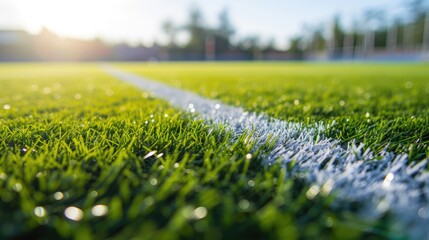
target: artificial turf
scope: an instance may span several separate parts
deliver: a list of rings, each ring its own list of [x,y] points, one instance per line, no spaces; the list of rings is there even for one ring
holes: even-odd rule
[[[429,157],[429,65],[425,63],[304,63],[263,62],[259,63],[182,63],[116,64],[123,69],[178,87],[191,90],[207,97],[220,99],[226,103],[242,107],[250,111],[260,112],[279,119],[312,124],[318,122],[324,122],[331,127],[326,130],[325,135],[342,141],[345,145],[352,140],[363,144],[377,152],[385,148],[397,153],[406,153],[410,155],[410,160],[420,160]]]
[[[5,64],[0,67],[0,238],[27,238],[122,239],[127,238],[150,239],[174,239],[187,238],[226,239],[245,238],[254,239],[333,238],[377,238],[402,237],[404,233],[391,228],[389,213],[371,221],[359,214],[359,203],[332,204],[336,193],[322,192],[308,195],[310,188],[301,176],[290,176],[286,168],[261,166],[258,151],[249,154],[252,147],[243,136],[236,139],[220,127],[215,128],[193,118],[146,93],[140,91],[105,74],[97,64],[50,64]],[[189,89],[192,82],[200,88],[213,89],[223,101],[235,103],[224,96],[235,89],[236,93],[231,99],[240,100],[240,105],[284,119],[266,109],[250,108],[250,102],[273,101],[266,106],[275,106],[276,94],[287,87],[282,84],[271,89],[267,87],[263,90],[256,87],[275,83],[251,80],[252,73],[243,76],[249,83],[241,88],[230,87],[237,86],[234,81],[218,77],[213,69],[225,66],[227,74],[239,74],[231,70],[253,71],[246,63],[242,66],[186,64],[149,66],[150,65],[120,65],[146,75],[161,79],[162,72],[180,72],[195,68],[220,81],[222,85],[196,77],[191,81],[178,76],[174,81],[183,81],[182,86]],[[265,91],[261,101],[251,95],[243,97],[254,89]],[[413,113],[416,119],[426,120],[420,127],[427,126],[427,117]],[[293,120],[306,120],[306,115],[301,111]],[[422,109],[427,112],[427,105],[422,98]],[[413,127],[408,137],[416,137]],[[274,64],[274,68],[283,69],[283,65]],[[350,97],[343,100],[353,105]],[[300,104],[308,104],[303,96]],[[258,150],[265,151],[268,145]],[[422,144],[428,139],[422,138]]]

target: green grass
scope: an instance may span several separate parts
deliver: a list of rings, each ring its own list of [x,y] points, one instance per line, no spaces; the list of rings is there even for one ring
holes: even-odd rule
[[[219,128],[214,129],[200,121],[195,121],[187,115],[148,95],[103,73],[96,64],[6,64],[0,66],[0,179],[0,238],[18,238],[125,239],[134,237],[140,239],[168,239],[191,238],[218,239],[250,238],[254,239],[335,238],[392,237],[395,231],[390,228],[388,215],[375,222],[368,221],[363,217],[358,217],[354,211],[345,209],[339,211],[331,206],[335,194],[323,193],[310,197],[306,194],[309,188],[299,176],[288,176],[287,170],[278,167],[262,168],[257,151],[250,160],[245,157],[252,146],[244,141],[244,136],[236,140],[231,138],[231,134]],[[95,216],[91,212],[96,205],[107,207],[108,211],[105,216]],[[70,206],[82,210],[83,216],[75,208],[77,215],[66,217],[65,212]],[[264,146],[259,151],[265,151],[270,146]]]
[[[191,90],[208,97],[219,99],[227,103],[253,111],[265,113],[273,117],[290,121],[305,122],[310,124],[321,121],[329,124],[336,123],[324,133],[333,138],[342,140],[345,144],[352,140],[363,143],[377,152],[387,147],[391,151],[398,153],[407,152],[412,160],[420,160],[429,157],[429,65],[425,63],[410,64],[354,63],[325,64],[317,63],[166,63],[152,64],[117,64],[123,69],[179,87]]]

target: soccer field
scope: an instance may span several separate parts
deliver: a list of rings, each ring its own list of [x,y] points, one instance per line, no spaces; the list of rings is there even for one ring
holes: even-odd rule
[[[191,238],[220,239],[367,238],[427,238],[426,226],[429,222],[429,177],[426,164],[429,153],[429,64],[335,63],[331,64],[287,63],[161,63],[61,64],[48,63],[44,64],[0,64],[0,238],[107,238],[168,239]],[[359,176],[355,169],[365,169],[364,176]],[[320,159],[319,165],[313,166],[311,161]],[[337,171],[327,169],[343,166]]]
[[[356,140],[378,151],[389,144],[391,150],[409,153],[410,147],[414,150],[412,157],[420,159],[426,156],[429,139],[429,124],[427,116],[429,116],[429,64],[392,64],[372,63],[350,64],[344,63],[336,64],[288,63],[257,63],[191,64],[171,63],[173,64],[119,65],[123,69],[154,79],[163,81],[174,86],[191,90],[210,98],[217,98],[229,104],[243,107],[247,110],[266,114],[276,118],[296,122],[313,123],[321,121],[330,124],[335,121],[335,127],[325,134],[344,141]]]

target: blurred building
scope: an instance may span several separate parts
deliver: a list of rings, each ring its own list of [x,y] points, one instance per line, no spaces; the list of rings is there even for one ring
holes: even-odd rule
[[[0,61],[30,61],[37,60],[35,54],[34,41],[34,37],[24,31],[16,30],[0,30]]]
[[[0,61],[91,61],[138,61],[161,60],[165,60],[162,49],[156,45],[152,47],[138,46],[135,47],[124,44],[114,45],[109,45],[98,39],[92,40],[84,40],[60,37],[44,28],[38,35],[32,35],[24,31],[18,30],[0,30]]]

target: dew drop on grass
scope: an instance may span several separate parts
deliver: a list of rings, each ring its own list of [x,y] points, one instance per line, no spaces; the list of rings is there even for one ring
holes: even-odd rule
[[[193,216],[194,214],[195,219],[201,219],[207,216],[207,209],[204,207],[200,207],[196,208],[193,212]]]
[[[154,201],[153,197],[148,196],[150,197],[145,198],[144,203],[148,206],[149,206],[153,205]]]
[[[153,151],[152,151],[147,154],[142,158],[145,159],[146,159],[154,155],[154,153],[155,155],[157,151],[155,150]]]
[[[249,160],[252,158],[252,154],[248,153],[247,155],[246,153],[246,159]]]
[[[249,180],[248,183],[249,186],[251,187],[255,186],[255,182],[253,180]]]
[[[22,185],[19,183],[15,183],[12,188],[14,188],[12,189],[16,192],[20,192],[22,189]]]
[[[0,179],[5,180],[6,180],[7,176],[5,173],[0,173]]]
[[[194,209],[190,206],[186,206],[182,211],[182,213],[184,216],[184,217],[188,219],[199,220],[205,217],[206,217],[208,212],[206,208],[201,206]]]
[[[319,186],[315,185],[314,185],[309,188],[309,189],[306,193],[307,198],[311,200],[313,199],[319,194],[320,190]]]
[[[310,110],[311,109],[311,105],[307,105],[303,107],[303,111],[306,112]]]
[[[367,111],[365,115],[368,119],[370,117],[370,113],[368,112]]]
[[[53,196],[54,196],[54,199],[58,200],[62,200],[64,198],[64,194],[61,192],[55,192]]]
[[[244,210],[248,209],[250,205],[249,201],[245,199],[241,200],[240,199],[239,206],[240,208]]]
[[[76,207],[72,206],[68,207],[67,207],[64,212],[65,217],[66,217],[71,220],[75,221],[79,221],[83,219],[84,214],[82,210]]]
[[[89,197],[96,198],[98,196],[98,192],[94,190],[95,191],[91,191],[89,195],[91,196]]]
[[[294,100],[294,105],[297,105],[295,106],[299,105],[300,101],[297,99]]]
[[[80,93],[76,93],[74,96],[74,99],[79,100],[83,97],[82,96]]]
[[[386,212],[390,207],[389,203],[385,200],[382,200],[378,203],[377,208],[380,212]]]
[[[418,210],[418,214],[421,218],[425,218],[424,219],[429,217],[428,212],[428,208],[423,208],[425,207],[421,208]]]
[[[330,227],[332,227],[334,223],[334,219],[331,217],[327,217],[325,224],[325,226]]]
[[[179,163],[174,163],[173,167],[176,168],[178,168],[180,166]]]
[[[153,178],[150,180],[150,184],[154,186],[157,185],[158,182],[157,179]]]
[[[93,216],[101,217],[102,216],[106,215],[108,212],[108,207],[105,205],[94,205],[96,206],[92,207],[91,212]]]
[[[394,178],[395,177],[393,173],[388,173],[385,178],[382,184],[383,187],[386,188],[390,187],[392,182]]]
[[[9,104],[4,104],[3,107],[4,110],[10,110],[11,109],[11,105]]]
[[[38,206],[34,208],[34,214],[38,217],[42,217],[46,216],[46,209],[44,207]]]
[[[216,104],[215,107],[215,109],[220,109],[220,104]]]
[[[344,100],[340,100],[339,103],[340,106],[344,106],[345,105],[345,101]]]
[[[334,185],[334,181],[330,179],[324,183],[322,187],[321,192],[324,196],[327,196],[332,190]]]
[[[191,102],[188,106],[188,108],[193,109],[194,107],[194,106]]]
[[[26,148],[22,148],[21,151],[21,155],[25,155],[26,154],[28,150]]]

